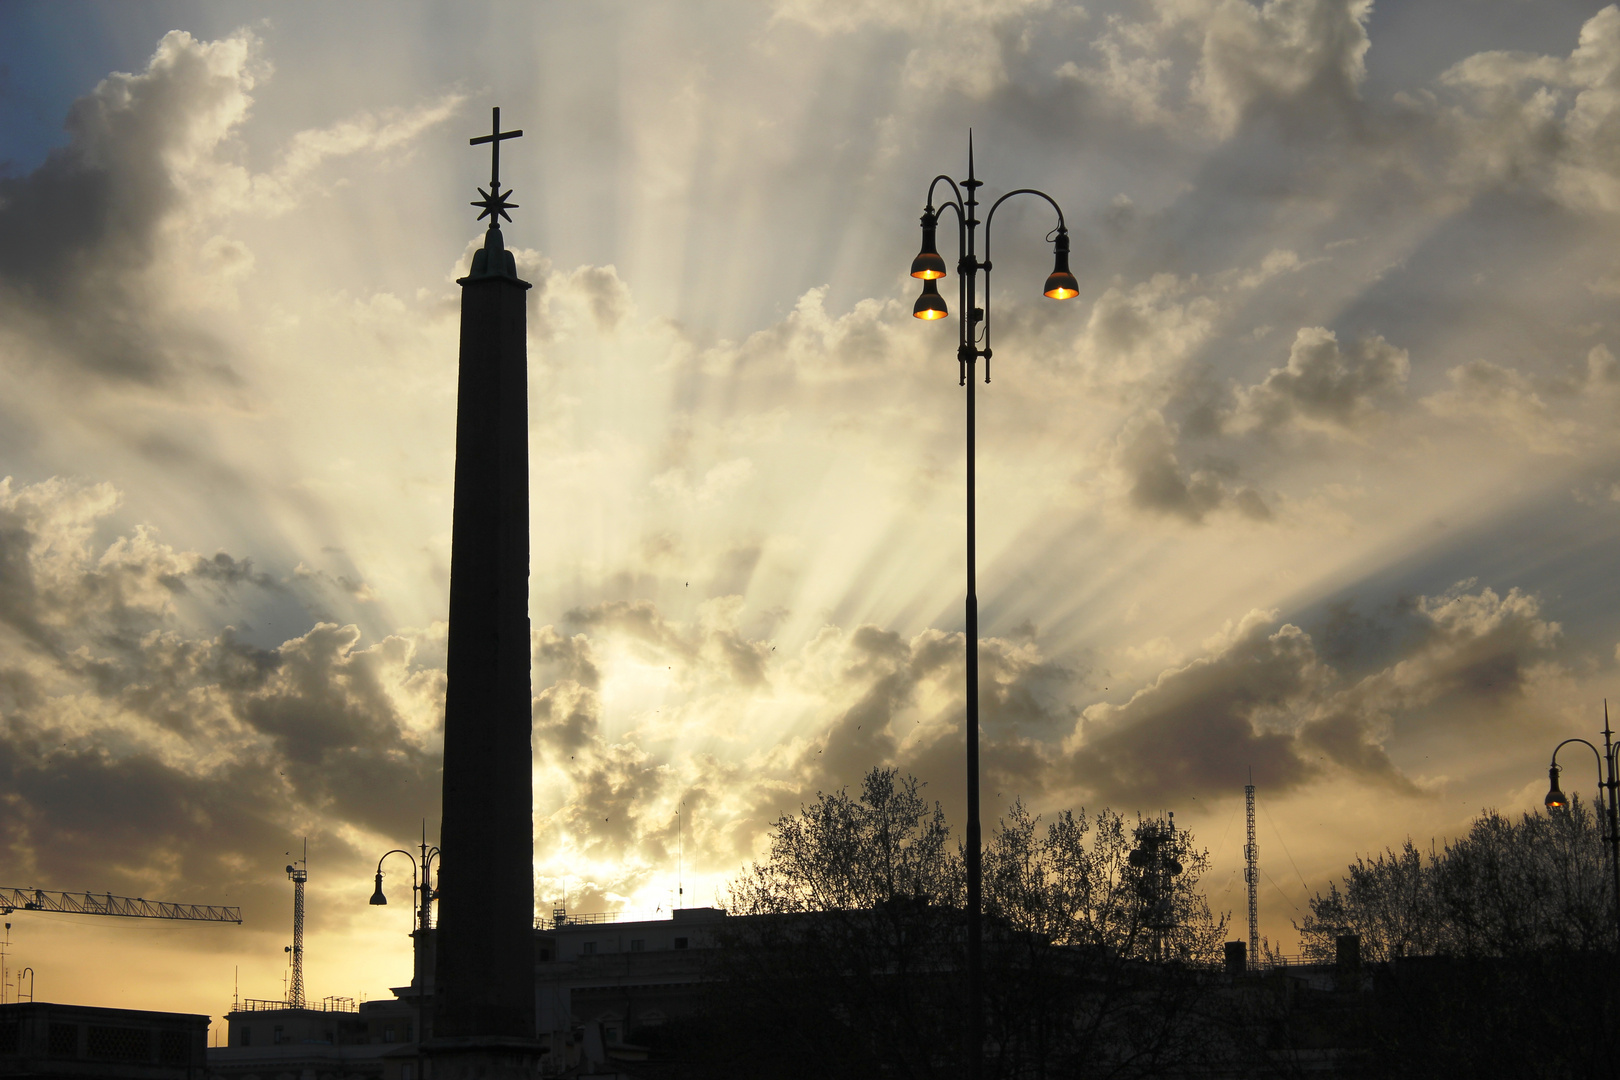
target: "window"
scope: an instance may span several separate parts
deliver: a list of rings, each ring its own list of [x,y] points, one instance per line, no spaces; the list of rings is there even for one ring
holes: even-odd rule
[[[401,1065],[400,1080],[413,1080],[413,1067],[412,1063],[404,1063]]]
[[[587,955],[594,955],[596,952],[597,943],[593,941],[583,943],[582,948],[582,954]]]
[[[384,1030],[384,1043],[393,1043],[395,1040],[395,1028],[391,1025],[387,1025]]]
[[[287,1040],[284,1039],[283,1026],[279,1025],[275,1025],[273,1029],[273,1034],[272,1043],[278,1045]]]
[[[645,943],[643,939],[632,939],[630,942],[630,952],[643,952]]]
[[[239,1036],[238,1045],[243,1046],[251,1046],[251,1028],[244,1025],[241,1030]]]
[[[678,950],[683,950],[688,948],[688,938],[684,937],[676,937],[674,940],[673,947]]]
[[[405,1030],[405,1042],[415,1042],[414,1021],[407,1020]],[[409,1080],[409,1078],[404,1078],[404,1080]]]

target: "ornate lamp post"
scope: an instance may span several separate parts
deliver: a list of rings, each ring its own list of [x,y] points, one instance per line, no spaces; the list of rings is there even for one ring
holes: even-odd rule
[[[925,320],[943,320],[950,312],[935,283],[947,274],[946,264],[935,248],[938,215],[948,208],[956,213],[959,237],[959,333],[957,351],[960,384],[966,388],[966,627],[967,915],[968,987],[967,1076],[979,1077],[983,1043],[981,849],[979,773],[979,735],[978,620],[976,590],[976,515],[975,378],[978,357],[984,357],[986,384],[992,355],[989,326],[990,229],[996,209],[1013,196],[1027,194],[1046,200],[1057,214],[1057,227],[1047,236],[1054,241],[1055,265],[1042,290],[1047,297],[1066,300],[1078,294],[1077,282],[1068,267],[1069,239],[1061,209],[1051,197],[1036,189],[1016,189],[1001,196],[992,205],[984,221],[984,259],[976,254],[977,188],[983,186],[974,173],[972,138],[970,131],[968,177],[959,184],[943,173],[930,183],[922,219],[922,249],[912,263],[911,275],[923,281],[922,293],[914,305],[914,317]],[[935,210],[935,193],[942,182],[953,194]],[[984,305],[978,306],[979,276],[983,275]]]
[[[1566,739],[1555,748],[1549,771],[1550,788],[1544,802],[1550,811],[1566,810],[1570,805],[1570,800],[1560,788],[1559,781],[1560,767],[1556,761],[1558,751],[1571,743],[1586,745],[1598,759],[1599,804],[1601,808],[1605,789],[1607,793],[1608,829],[1604,838],[1609,847],[1617,932],[1620,933],[1620,801],[1617,796],[1620,786],[1616,773],[1620,758],[1620,746],[1613,743],[1608,714],[1606,699],[1604,703],[1605,727],[1603,731],[1605,743],[1601,751],[1592,743],[1580,738]]]
[[[439,858],[440,848],[426,844],[425,831],[417,855],[403,849],[394,849],[384,854],[379,860],[376,873],[374,891],[368,902],[375,906],[387,905],[387,899],[384,894],[382,864],[392,854],[401,854],[412,860],[413,892],[416,902],[413,933],[413,985],[417,1015],[416,1026],[418,1046],[428,1038],[424,1026],[426,993],[424,960],[431,923],[431,904],[438,894],[432,886],[433,862]]]

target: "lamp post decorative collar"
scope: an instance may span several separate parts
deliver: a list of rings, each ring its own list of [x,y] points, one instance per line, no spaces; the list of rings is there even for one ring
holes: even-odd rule
[[[1068,267],[1069,239],[1061,208],[1047,193],[1025,187],[1007,192],[992,204],[984,222],[984,259],[977,257],[977,189],[983,185],[975,173],[972,135],[969,131],[968,177],[959,183],[943,173],[930,182],[922,218],[922,245],[909,273],[923,282],[922,293],[914,307],[913,316],[926,321],[941,321],[950,313],[936,283],[947,275],[946,263],[936,249],[938,217],[947,209],[955,213],[958,226],[958,341],[959,385],[966,387],[966,589],[965,616],[967,824],[966,830],[968,1013],[965,1031],[967,1076],[974,1080],[980,1075],[983,1043],[982,932],[982,870],[979,774],[979,715],[978,616],[976,590],[976,421],[974,380],[971,374],[981,356],[985,362],[985,383],[990,382],[990,230],[997,207],[1014,196],[1028,194],[1045,200],[1057,214],[1057,226],[1047,235],[1054,243],[1055,266],[1043,290],[1047,297],[1065,299],[1075,296],[1079,288]],[[936,208],[935,194],[943,183],[952,195]],[[983,307],[978,301],[981,274],[983,279]]]

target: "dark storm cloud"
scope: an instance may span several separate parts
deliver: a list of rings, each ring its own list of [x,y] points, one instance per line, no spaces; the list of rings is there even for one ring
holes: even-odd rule
[[[163,227],[186,201],[208,198],[206,190],[183,190],[177,180],[179,171],[213,146],[246,109],[245,93],[254,80],[247,72],[245,37],[206,45],[176,31],[163,39],[146,72],[109,75],[92,93],[76,101],[67,117],[68,145],[51,151],[42,165],[24,177],[0,178],[0,298],[12,327],[50,345],[49,363],[68,363],[96,377],[160,385],[185,372],[205,372],[217,378],[232,379],[224,344],[184,321],[159,315],[165,284],[159,271]]]

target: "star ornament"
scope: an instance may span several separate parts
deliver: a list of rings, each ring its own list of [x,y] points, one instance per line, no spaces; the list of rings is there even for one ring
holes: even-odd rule
[[[499,184],[492,184],[490,191],[486,191],[481,187],[477,189],[483,199],[470,202],[471,206],[481,207],[482,211],[476,220],[481,220],[487,216],[491,218],[492,224],[499,225],[499,218],[504,217],[509,223],[512,219],[506,210],[514,208],[518,208],[519,204],[508,202],[508,198],[512,193],[511,189],[501,194]]]

